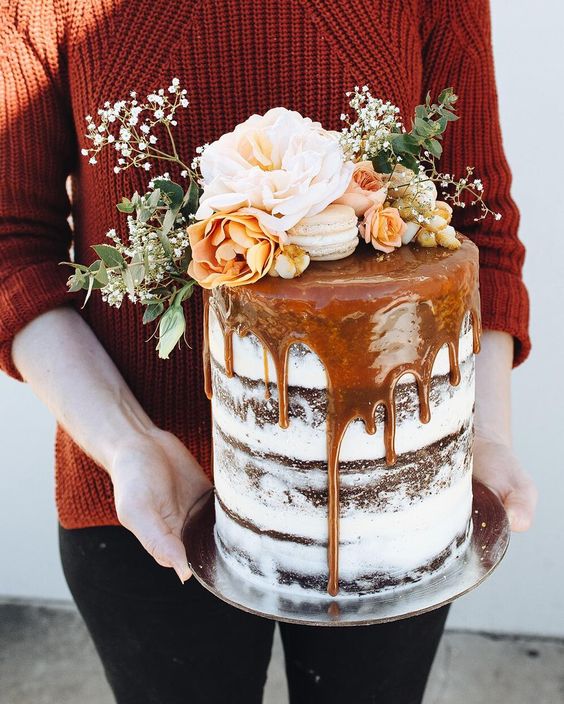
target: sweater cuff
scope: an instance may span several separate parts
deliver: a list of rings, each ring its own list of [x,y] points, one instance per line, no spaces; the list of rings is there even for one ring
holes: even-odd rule
[[[529,354],[531,346],[528,330],[529,320],[529,300],[527,290],[522,280],[519,276],[503,270],[481,267],[480,272],[480,289],[482,324],[483,328],[506,332],[512,335],[514,339],[514,354],[513,367],[517,366],[525,360]]]
[[[0,368],[19,382],[23,380],[13,361],[12,352],[12,345],[15,335],[36,317],[52,309],[65,305],[76,305],[82,299],[81,292],[69,294],[66,284],[70,270],[51,260],[33,264],[11,274],[2,282],[0,296],[2,311],[0,318]]]

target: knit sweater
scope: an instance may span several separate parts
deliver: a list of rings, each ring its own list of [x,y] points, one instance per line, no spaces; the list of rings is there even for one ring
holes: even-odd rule
[[[372,93],[396,103],[407,121],[428,90],[434,98],[443,87],[453,86],[460,98],[457,106],[461,119],[448,127],[441,170],[462,176],[466,165],[474,165],[485,186],[489,206],[504,217],[475,222],[471,209],[459,211],[453,224],[480,247],[483,326],[511,333],[515,339],[515,364],[521,362],[529,352],[527,294],[521,278],[524,249],[517,236],[519,214],[510,196],[510,173],[502,148],[491,45],[489,9],[487,0],[213,0],[184,0],[176,4],[159,0],[0,0],[0,289],[0,364],[6,372],[20,379],[10,354],[14,335],[38,314],[76,300],[65,291],[69,270],[60,266],[73,244],[75,260],[88,264],[95,258],[90,246],[102,242],[108,229],[115,227],[125,237],[124,221],[114,207],[121,197],[146,188],[147,172],[132,169],[115,175],[113,153],[103,153],[94,167],[79,152],[86,147],[84,118],[108,101],[127,98],[132,89],[143,95],[168,84],[175,75],[188,90],[191,106],[180,114],[175,136],[181,154],[189,161],[197,146],[212,141],[251,115],[279,105],[294,109],[332,129],[340,129],[340,115],[347,106],[346,90],[368,84]],[[142,308],[127,302],[117,311],[95,294],[81,312],[154,422],[181,438],[209,473],[211,462],[210,408],[202,386],[202,301],[197,294],[186,304],[188,343],[166,360],[159,360],[142,321]],[[60,522],[66,527],[117,524],[110,479],[59,427],[56,442],[56,493]],[[67,195],[66,181],[71,176],[72,196]]]

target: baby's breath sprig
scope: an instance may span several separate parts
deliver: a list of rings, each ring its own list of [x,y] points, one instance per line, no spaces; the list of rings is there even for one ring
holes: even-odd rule
[[[340,120],[346,124],[341,130],[340,141],[346,158],[355,161],[372,159],[376,154],[390,149],[390,139],[392,134],[401,133],[403,127],[399,117],[399,109],[391,103],[372,96],[367,85],[360,88],[356,86],[353,92],[347,92],[346,96],[350,98],[349,105],[356,115],[356,119],[352,119],[350,115],[343,113]]]
[[[473,177],[475,169],[469,166],[466,167],[466,176],[458,179],[448,173],[442,173],[437,168],[435,159],[428,155],[429,167],[427,171],[428,177],[438,185],[442,199],[457,207],[464,209],[469,206],[479,207],[481,216],[473,218],[476,223],[490,215],[496,220],[502,219],[501,213],[491,210],[483,199],[484,187],[481,179]]]
[[[98,122],[90,115],[86,115],[87,129],[86,137],[94,146],[82,149],[82,154],[89,157],[89,164],[97,164],[99,153],[108,146],[113,147],[118,154],[117,163],[113,170],[118,173],[132,167],[150,170],[154,162],[159,160],[175,163],[181,168],[183,176],[196,179],[196,175],[192,169],[181,160],[176,147],[171,128],[177,125],[176,113],[179,108],[186,108],[189,104],[186,89],[182,89],[178,78],[173,78],[169,87],[147,95],[145,100],[139,99],[137,93],[132,91],[128,100],[120,100],[112,104],[108,101],[97,112]],[[164,141],[169,143],[162,145],[164,128]],[[163,129],[156,130],[157,125]]]

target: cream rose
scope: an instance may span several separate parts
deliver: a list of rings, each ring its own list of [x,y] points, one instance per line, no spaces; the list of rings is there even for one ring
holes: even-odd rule
[[[362,217],[368,208],[374,205],[378,206],[383,204],[386,198],[386,189],[381,175],[375,171],[371,161],[362,161],[355,164],[353,173],[347,189],[344,194],[335,201],[336,203],[350,206],[354,209],[357,217]]]
[[[282,107],[272,109],[263,115],[254,115],[205,149],[202,155],[200,165],[203,181],[203,190],[196,219],[207,219],[216,211],[229,212],[249,205],[263,212],[257,216],[268,229],[276,231],[286,231],[304,217],[315,215],[345,192],[354,168],[352,162],[343,162],[343,153],[336,134],[323,129],[320,124]]]

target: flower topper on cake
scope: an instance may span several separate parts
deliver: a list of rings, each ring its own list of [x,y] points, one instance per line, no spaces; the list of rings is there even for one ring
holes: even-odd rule
[[[87,290],[86,303],[93,289],[100,289],[104,301],[118,308],[125,297],[145,306],[143,323],[158,321],[158,355],[166,359],[185,333],[182,303],[192,295],[195,284],[205,287],[250,285],[267,275],[288,279],[298,276],[313,262],[350,256],[361,240],[380,253],[391,255],[396,248],[415,242],[417,246],[456,249],[461,246],[451,222],[453,207],[477,206],[479,220],[492,213],[483,200],[483,185],[469,166],[463,179],[438,171],[437,164],[442,152],[441,140],[449,122],[457,119],[454,107],[457,97],[450,88],[443,91],[435,104],[428,95],[425,104],[417,106],[410,132],[400,120],[398,107],[372,96],[367,86],[347,94],[352,114],[341,114],[342,131],[327,131],[319,123],[281,106],[251,117],[211,144],[198,148],[190,164],[184,163],[176,147],[172,128],[177,126],[177,111],[190,105],[185,91],[174,78],[169,86],[138,100],[137,94],[97,110],[98,120],[86,116],[89,146],[81,151],[95,165],[101,152],[111,146],[117,154],[115,174],[133,167],[150,171],[157,161],[173,163],[185,187],[174,181],[168,173],[150,178],[147,193],[124,197],[116,208],[127,216],[127,234],[125,238],[112,229],[106,234],[111,243],[93,246],[98,258],[91,264],[69,263],[75,270],[68,283],[70,291]]]

